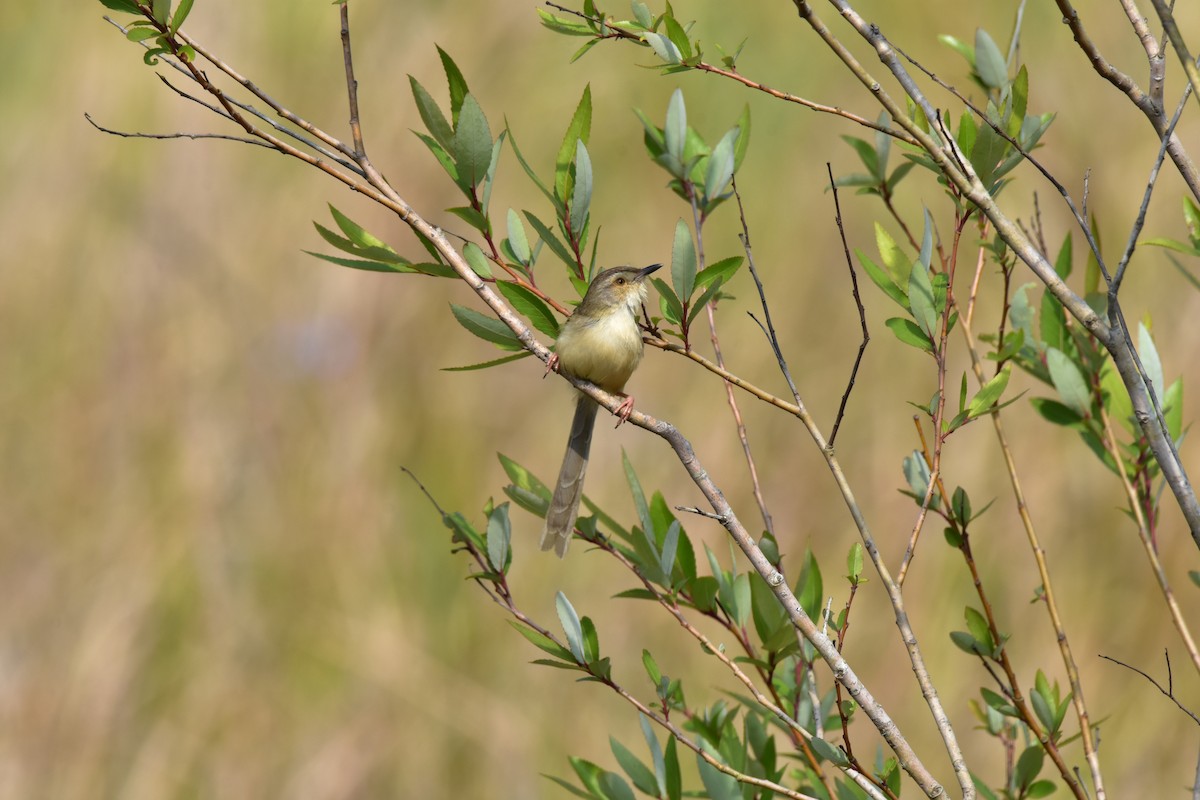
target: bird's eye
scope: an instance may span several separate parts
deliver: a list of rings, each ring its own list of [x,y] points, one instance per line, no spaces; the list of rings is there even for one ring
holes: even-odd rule
[[[623,285],[626,283],[626,279],[622,277],[618,277],[614,282],[618,285]]]

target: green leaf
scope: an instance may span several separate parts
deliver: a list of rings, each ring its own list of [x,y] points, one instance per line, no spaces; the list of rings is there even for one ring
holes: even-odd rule
[[[665,151],[670,154],[682,165],[684,161],[684,148],[688,133],[686,109],[681,89],[676,89],[669,100],[665,126],[663,131]],[[676,178],[683,178],[683,174],[677,174]]]
[[[683,28],[672,14],[669,13],[664,15],[663,20],[669,40],[675,45],[683,60],[690,59],[693,54],[691,43],[686,33]]]
[[[166,25],[171,12],[171,0],[151,0],[152,14],[155,20],[161,24]]]
[[[701,295],[695,300],[689,313],[687,320],[689,327],[694,320],[703,310],[706,306],[718,296],[723,283],[719,280],[706,288]]]
[[[710,199],[715,198],[721,194],[733,176],[735,165],[735,158],[734,154],[735,144],[740,134],[739,129],[735,127],[727,132],[713,149],[707,168],[704,189],[705,195]]]
[[[987,382],[976,394],[971,400],[968,409],[968,417],[974,418],[982,415],[992,408],[1002,395],[1009,381],[1011,374],[1011,364],[1005,364],[1004,368]]]
[[[833,745],[824,739],[814,735],[809,741],[809,743],[816,754],[839,767],[848,767],[850,763],[844,751],[840,748]]]
[[[910,281],[911,263],[901,249],[878,221],[875,225],[876,242],[881,258],[893,282],[898,286],[908,287]]]
[[[513,254],[520,263],[527,266],[530,264],[531,253],[526,233],[518,215],[513,209],[509,208],[506,217],[509,246]]]
[[[498,458],[506,474],[515,486],[529,492],[538,497],[548,501],[551,497],[551,493],[548,487],[535,476],[519,463],[501,453],[497,453]]]
[[[578,36],[594,36],[594,32],[586,23],[569,20],[555,16],[539,8],[537,12],[543,25],[551,30],[565,35]]]
[[[514,308],[528,318],[533,326],[541,332],[553,338],[557,338],[560,330],[559,322],[545,302],[530,289],[522,285],[507,281],[497,281],[496,285],[502,295],[512,304]]]
[[[463,100],[455,128],[453,150],[461,178],[472,186],[478,186],[483,182],[492,161],[493,142],[486,117],[473,95],[467,94]]]
[[[586,145],[590,137],[590,127],[592,116],[592,101],[589,83],[585,88],[562,140],[555,160],[555,196],[564,204],[572,193],[573,189],[571,172],[570,168],[578,153],[577,143],[581,142]]]
[[[884,177],[879,162],[878,154],[875,147],[863,139],[842,134],[841,138],[854,149],[876,185],[883,183]]]
[[[852,584],[859,584],[864,563],[863,549],[861,543],[855,542],[851,547],[847,557],[847,576]]]
[[[635,800],[635,795],[623,778],[612,772],[604,772],[599,780],[601,795],[605,800]]]
[[[506,570],[511,552],[510,548],[511,538],[511,525],[508,513],[509,503],[503,503],[493,509],[488,518],[487,535],[488,559],[490,564],[497,572],[502,573]]]
[[[578,663],[586,663],[583,645],[583,633],[580,620],[575,610],[563,593],[560,591],[556,593],[555,605],[558,616],[565,633],[570,651]]]
[[[414,77],[409,75],[410,84],[418,112],[426,128],[433,137],[447,152],[454,149],[454,136],[452,128],[445,118],[439,106],[429,93]]]
[[[359,270],[379,272],[408,273],[415,273],[419,271],[408,265],[369,260],[343,258],[306,250],[302,252],[328,262],[341,266]]]
[[[1052,794],[1056,791],[1057,787],[1053,781],[1047,780],[1039,780],[1030,784],[1024,796],[1030,800],[1039,800]]]
[[[639,723],[651,755],[654,772],[654,788],[646,793],[661,799],[667,792],[666,765],[662,748],[651,726],[650,721],[644,714],[639,713]]]
[[[731,776],[714,768],[697,753],[697,764],[700,777],[708,797],[712,800],[741,800],[742,796],[738,782]],[[709,746],[704,750],[712,750]]]
[[[718,280],[726,284],[740,268],[745,260],[742,256],[732,256],[713,263],[697,273],[695,279],[695,288],[704,289]]]
[[[451,308],[453,314],[460,324],[470,332],[480,338],[498,345],[503,349],[519,349],[521,345],[519,340],[505,324],[497,319],[485,315],[472,309],[452,303]]]
[[[650,278],[658,293],[660,301],[660,308],[665,318],[670,322],[679,325],[683,323],[683,310],[682,305],[674,291],[666,282],[658,278]]]
[[[1172,439],[1178,441],[1182,433],[1183,419],[1183,386],[1182,377],[1171,384],[1165,392],[1162,405],[1164,418],[1168,432]]]
[[[509,624],[530,642],[541,650],[557,658],[567,661],[572,659],[571,652],[562,647],[545,635],[514,620],[509,620]]]
[[[178,31],[190,13],[193,5],[194,0],[180,0],[180,2],[171,18],[169,29],[169,33],[173,35]]]
[[[653,523],[643,489],[627,453],[622,448],[622,459],[623,467],[638,517],[644,531],[653,531]]]
[[[808,616],[814,620],[819,620],[822,606],[825,596],[823,590],[823,580],[819,564],[810,549],[805,554],[795,593],[802,607]]]
[[[991,648],[979,642],[972,634],[962,631],[954,631],[949,634],[952,641],[958,648],[971,655],[986,656]]]
[[[381,248],[391,252],[390,246],[370,233],[347,217],[333,206],[329,205],[330,211],[340,229],[354,244],[361,248]]]
[[[930,470],[921,451],[914,450],[902,461],[902,470],[911,492],[921,503],[929,490]],[[930,504],[930,508],[936,508],[936,494]]]
[[[696,251],[690,229],[683,220],[679,218],[675,230],[671,266],[672,282],[678,297],[682,302],[688,302],[694,293],[696,274]]]
[[[638,0],[633,0],[631,4],[634,16],[638,24],[645,29],[649,29],[653,27],[653,18],[646,4]]]
[[[669,64],[677,65],[682,63],[682,56],[676,45],[666,35],[651,31],[646,31],[641,38],[648,44],[658,57]]]
[[[1085,296],[1096,293],[1099,289],[1101,274],[1096,252],[1089,247],[1085,275]],[[1097,249],[1101,249],[1100,231],[1095,214],[1093,214],[1090,221],[1090,227]]]
[[[889,274],[877,265],[860,250],[856,250],[856,256],[872,281],[887,295],[907,312],[909,308],[909,303],[905,290],[891,278]],[[907,279],[903,285],[907,288]]]
[[[1026,66],[1022,64],[1012,85],[1012,97],[1010,114],[1006,128],[1008,135],[1014,139],[1018,136],[1022,128],[1027,108],[1028,94],[1028,72]]]
[[[990,650],[994,640],[987,621],[985,617],[978,611],[968,606],[965,610],[964,614],[968,629],[975,640],[985,647]]]
[[[896,336],[902,342],[914,346],[928,353],[933,353],[932,343],[918,325],[911,320],[903,318],[890,318],[884,323]]]
[[[1058,275],[1065,280],[1071,274],[1072,268],[1073,249],[1071,233],[1067,232],[1062,245],[1055,259],[1055,269]]]
[[[437,48],[448,83],[451,108],[451,120],[455,129],[459,126],[460,113],[466,97],[469,92],[466,82],[461,72],[450,56],[439,46]]]
[[[132,14],[141,14],[133,0],[99,0],[104,6],[114,11]]]
[[[672,736],[667,738],[667,744],[665,749],[664,760],[666,771],[667,800],[681,800],[682,796],[681,779],[681,771],[677,753],[676,739]]]
[[[1138,328],[1138,353],[1147,378],[1150,383],[1148,390],[1153,392],[1161,406],[1164,388],[1163,372],[1161,362],[1151,334],[1144,324],[1139,321]]]
[[[1039,325],[1043,343],[1047,346],[1066,351],[1070,340],[1066,325],[1065,313],[1060,302],[1048,290],[1043,292],[1040,311]]]
[[[751,126],[751,116],[749,104],[746,104],[736,123],[739,132],[734,147],[734,172],[736,173],[741,166],[747,152],[750,140]]]
[[[555,233],[530,212],[524,211],[526,218],[540,238],[550,249],[553,253],[569,267],[577,268],[576,260],[559,238]]]
[[[493,275],[490,264],[487,258],[479,246],[472,242],[467,242],[463,248],[463,255],[468,264],[476,274],[485,279],[491,279]]]
[[[915,321],[931,342],[937,339],[938,333],[938,315],[928,269],[919,262],[911,269],[907,291],[908,298]]]
[[[992,38],[982,27],[976,30],[975,47],[975,69],[980,78],[987,87],[993,89],[1002,89],[1008,81],[1006,60]]]
[[[648,650],[643,649],[642,659],[644,667],[652,683],[657,686],[661,682],[662,674],[656,662],[651,654]]]
[[[582,241],[582,235],[587,219],[592,195],[593,179],[590,158],[582,140],[578,140],[575,161],[575,177],[570,212],[571,232],[575,235],[576,239]]]
[[[440,371],[453,372],[457,372],[476,371],[502,365],[513,361],[532,356],[532,353],[523,350],[522,352],[475,364],[456,367],[442,367]]]
[[[975,66],[975,51],[972,46],[960,41],[956,37],[949,35],[938,35],[938,40],[960,54],[974,70]]]
[[[1044,762],[1044,752],[1040,744],[1034,744],[1024,750],[1018,759],[1014,773],[1014,779],[1018,787],[1023,789],[1031,785],[1041,770]]]
[[[653,796],[658,795],[658,783],[653,772],[631,752],[614,737],[610,736],[610,747],[618,763],[632,781],[635,787],[645,794]]]
[[[1053,383],[1064,403],[1083,418],[1090,416],[1091,406],[1091,399],[1086,382],[1077,365],[1061,351],[1054,348],[1046,348],[1046,362]]]

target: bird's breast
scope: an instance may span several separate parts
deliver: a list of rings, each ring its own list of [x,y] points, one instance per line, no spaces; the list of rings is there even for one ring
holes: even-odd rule
[[[556,347],[562,366],[574,375],[590,381],[610,392],[619,393],[640,362],[643,350],[641,334],[635,318],[626,308],[622,307],[611,312],[575,325],[565,325]]]

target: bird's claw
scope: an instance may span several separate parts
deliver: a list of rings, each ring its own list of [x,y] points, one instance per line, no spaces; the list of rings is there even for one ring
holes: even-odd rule
[[[559,356],[555,353],[551,353],[548,358],[546,364],[546,370],[543,376],[543,378],[552,372],[557,372],[559,368]]]
[[[615,427],[619,427],[622,423],[627,422],[634,408],[634,398],[630,395],[625,395],[625,398],[620,405],[616,408],[614,413],[618,417],[618,421]]]

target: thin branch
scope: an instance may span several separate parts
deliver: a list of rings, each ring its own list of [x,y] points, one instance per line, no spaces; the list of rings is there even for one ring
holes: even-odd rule
[[[917,144],[916,140],[901,130],[886,127],[870,120],[837,107],[818,103],[784,91],[778,90],[744,76],[733,69],[724,69],[703,61],[699,61],[687,66],[698,71],[718,75],[775,98],[819,112],[841,117],[862,126],[876,131],[913,145]],[[591,16],[553,2],[545,2],[546,5],[559,11],[595,23],[602,24],[609,33],[606,35],[596,34],[596,39],[618,39],[632,42],[644,47],[649,47],[642,37],[614,26],[609,25],[606,19]]]
[[[340,33],[342,44],[345,76],[347,85],[347,94],[349,109],[349,124],[351,129],[354,153],[357,158],[365,158],[365,148],[360,124],[358,98],[358,83],[354,76],[348,14],[349,2],[342,2],[339,9],[340,23]]]
[[[1175,695],[1171,685],[1169,652],[1163,650],[1168,673],[1168,686],[1164,687],[1154,678],[1142,670],[1136,667],[1101,653],[1099,657],[1137,673],[1143,677],[1197,724],[1200,725],[1200,716],[1183,705]]]
[[[1161,560],[1154,545],[1148,524],[1138,499],[1137,492],[1124,468],[1123,455],[1112,425],[1111,417],[1101,404],[1100,418],[1104,431],[1104,445],[1115,466],[1122,483],[1139,538],[1150,562],[1150,566],[1165,600],[1173,624],[1183,641],[1194,668],[1200,675],[1200,651],[1175,597]]]
[[[188,139],[192,140],[211,139],[226,140],[274,149],[269,145],[261,141],[245,137],[211,133],[194,133],[178,132],[166,134],[156,134],[137,132],[130,132],[111,129],[100,125],[91,117],[89,113],[85,112],[84,117],[93,127],[104,133],[124,138],[153,139],[163,140],[170,139]]]
[[[1005,215],[969,165],[965,174],[948,154],[959,149],[953,139],[947,139],[944,145],[909,119],[906,111],[857,60],[828,29],[805,0],[793,0],[801,16],[900,124],[913,135],[942,171],[948,182],[957,186],[965,198],[982,211],[1008,246],[1025,262],[1053,295],[1109,352],[1128,392],[1140,427],[1146,435],[1164,476],[1185,518],[1194,541],[1200,548],[1200,503],[1170,438],[1164,432],[1164,424],[1155,399],[1148,391],[1144,375],[1124,326],[1115,330],[1078,295],[1071,289],[1013,221]],[[909,96],[932,121],[936,113],[898,59],[894,49],[876,26],[868,24],[845,0],[829,0],[843,18],[870,44]],[[970,779],[964,769],[957,772],[966,794],[974,789],[964,784]]]
[[[1097,799],[1102,800],[1106,796],[1094,737],[1080,674],[1058,606],[1049,570],[1046,552],[1040,541],[1018,473],[1014,455],[1003,426],[1002,411],[997,409],[990,415],[1012,489],[1015,506],[1037,567],[1042,590],[1041,598],[1044,602],[1056,635],[1061,657],[1071,689],[1071,699],[1078,721],[1084,754],[1089,766]],[[984,362],[979,353],[968,313],[966,322],[961,326],[975,377],[981,388],[990,379],[984,369]],[[982,269],[984,248],[979,247],[979,264]],[[1002,335],[996,341],[1003,343]]]
[[[1182,115],[1188,95],[1192,92],[1190,83],[1186,88],[1168,127],[1167,133],[1163,137],[1147,183],[1137,217],[1131,229],[1127,243],[1109,288],[1110,303],[1119,292],[1124,278],[1124,274],[1143,228],[1151,197],[1158,179],[1169,141]],[[1158,387],[1159,392],[1164,387]]]
[[[1164,136],[1167,123],[1162,105],[1162,91],[1165,68],[1164,47],[1156,44],[1151,48],[1148,29],[1140,22],[1141,15],[1129,0],[1121,0],[1122,5],[1146,51],[1150,66],[1151,86],[1149,94],[1143,91],[1133,79],[1110,64],[1103,56],[1084,28],[1078,13],[1069,0],[1055,0],[1076,42],[1098,74],[1127,96],[1130,100],[1147,118],[1160,138]],[[1200,173],[1177,136],[1171,134],[1168,149],[1169,155],[1194,197],[1200,200]]]
[[[833,447],[842,421],[849,397],[855,385],[857,374],[870,338],[865,315],[865,309],[859,291],[857,276],[850,254],[842,219],[838,189],[832,173],[831,164],[827,161],[826,166],[832,192],[835,210],[835,220],[839,233],[847,266],[851,281],[852,293],[858,312],[862,337],[845,391],[842,396],[829,439],[829,446]]]
[[[774,540],[774,524],[760,482],[756,463],[749,440],[746,426],[742,416],[732,384],[725,380],[724,385],[727,403],[730,408],[746,462],[754,496],[764,523],[765,530]],[[696,237],[698,268],[703,269],[706,264],[706,260],[703,239],[703,216],[700,212],[696,201],[695,188],[689,184],[688,194],[693,214],[693,220]],[[714,297],[705,307],[711,342],[717,365],[723,369],[725,365],[716,323],[715,308],[718,300]],[[685,307],[684,316],[688,313]]]

